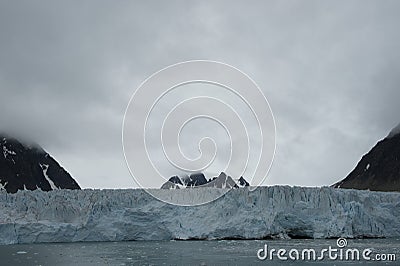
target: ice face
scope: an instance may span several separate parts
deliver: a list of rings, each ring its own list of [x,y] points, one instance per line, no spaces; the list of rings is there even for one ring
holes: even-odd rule
[[[113,190],[58,190],[46,192],[42,191],[20,191],[12,195],[0,190],[0,244],[48,242],[97,241],[150,240],[189,239],[257,238],[272,237],[286,238],[291,237],[325,238],[332,237],[400,237],[400,193],[375,192],[327,188],[313,188],[278,186],[272,187],[261,187],[253,191],[243,188],[232,190],[214,202],[196,207],[186,207],[170,205],[157,200],[141,189]],[[166,193],[173,197],[187,197],[196,198],[204,196],[204,193],[219,193],[217,188],[195,188],[197,189],[158,190],[159,193]]]

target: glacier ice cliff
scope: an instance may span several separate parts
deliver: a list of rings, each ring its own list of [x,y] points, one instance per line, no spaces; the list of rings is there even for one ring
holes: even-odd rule
[[[139,189],[113,190],[89,190],[21,191],[12,195],[0,190],[0,244],[48,242],[144,240],[193,239],[239,239],[284,238],[377,237],[400,237],[400,193],[392,192],[376,192],[336,189],[327,187],[317,188],[274,186],[272,187],[260,187],[253,191],[243,188],[232,190],[217,200],[208,204],[194,207],[174,206],[156,200],[143,190]],[[208,193],[221,193],[215,188],[197,188],[199,189],[158,190],[157,193],[169,193],[171,197],[191,198],[196,199]]]

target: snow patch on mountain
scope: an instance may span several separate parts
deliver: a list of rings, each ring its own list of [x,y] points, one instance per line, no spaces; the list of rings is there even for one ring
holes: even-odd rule
[[[6,188],[5,188],[8,182],[4,182],[4,183],[3,185],[1,178],[0,181],[0,192],[2,190],[6,190]]]
[[[44,164],[39,164],[43,171],[43,174],[45,178],[50,185],[51,189],[56,190],[60,188],[58,187],[57,187],[48,175],[47,173],[49,166],[50,165]]]
[[[253,191],[245,188],[233,189],[217,200],[208,204],[194,207],[175,206],[157,200],[141,189],[109,190],[87,190],[19,191],[14,194],[10,194],[0,190],[0,244],[52,242],[98,241],[151,240],[192,239],[224,239],[228,238],[243,239],[279,238],[386,237],[400,237],[400,193],[392,192],[374,192],[345,189],[275,186],[273,187],[260,187]],[[168,190],[160,189],[156,191],[177,198],[189,197],[193,199],[200,199],[208,194],[220,193],[225,189],[206,188]]]
[[[12,151],[13,150],[8,150],[6,146],[4,145],[2,146],[3,150],[3,154],[4,158],[7,158],[8,155],[16,155],[16,152]]]

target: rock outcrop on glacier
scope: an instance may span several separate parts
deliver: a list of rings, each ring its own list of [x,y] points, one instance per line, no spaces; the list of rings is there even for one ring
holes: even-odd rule
[[[191,174],[188,178],[186,177],[183,179],[184,183],[187,187],[201,186],[206,184],[207,183],[207,179],[205,177],[203,173],[193,173],[195,174]]]
[[[238,186],[241,187],[248,187],[250,184],[242,177],[240,177],[238,181]]]
[[[161,189],[178,189],[184,186],[183,182],[181,180],[178,176],[173,176],[166,182],[161,186]]]
[[[31,190],[40,189],[46,191],[58,189],[81,189],[77,183],[66,170],[59,165],[56,160],[52,158],[49,154],[36,144],[30,145],[21,142],[15,139],[0,134],[0,148],[2,152],[0,155],[0,189],[4,189],[8,192],[14,193],[18,190]]]
[[[391,131],[387,137],[379,142],[365,155],[362,158],[353,171],[344,179],[333,185],[333,187],[340,188],[348,188],[381,191],[400,191],[400,125]]]
[[[219,176],[209,180],[209,182],[205,185],[204,185],[205,187],[224,188],[238,188],[238,186],[234,180],[229,176],[223,172],[221,172]]]
[[[366,237],[400,237],[400,193],[392,192],[373,192],[347,189],[290,187],[286,186],[260,187],[253,191],[245,188],[233,189],[214,202],[194,207],[187,207],[170,205],[154,199],[144,190],[91,190],[19,191],[15,195],[0,191],[0,244],[50,242],[148,240],[195,239],[258,239],[282,237],[287,238],[320,238],[343,237],[351,238]],[[217,193],[224,189],[208,188],[170,190],[160,189],[156,193],[164,193],[171,196],[195,201],[207,194]]]
[[[218,176],[208,180],[205,178],[204,174],[200,173],[196,174],[191,174],[190,176],[186,176],[182,178],[175,176],[172,177],[166,182],[161,186],[161,189],[176,189],[190,187],[203,187],[226,188],[236,188],[249,186],[249,183],[242,177],[236,182],[228,175],[222,172]]]

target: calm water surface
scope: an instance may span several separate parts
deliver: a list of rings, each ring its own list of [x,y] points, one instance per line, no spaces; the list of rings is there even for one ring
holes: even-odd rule
[[[374,253],[395,254],[396,258],[395,262],[359,261],[331,261],[327,259],[320,261],[279,261],[275,256],[272,261],[267,259],[262,261],[257,258],[257,251],[267,244],[269,249],[296,249],[300,250],[314,248],[317,252],[327,247],[337,248],[335,240],[247,240],[237,241],[233,240],[219,241],[149,241],[65,243],[8,245],[0,246],[0,265],[111,265],[321,265],[400,265],[400,239],[365,239],[361,240],[348,240],[347,248],[357,248],[361,250],[372,247]]]

